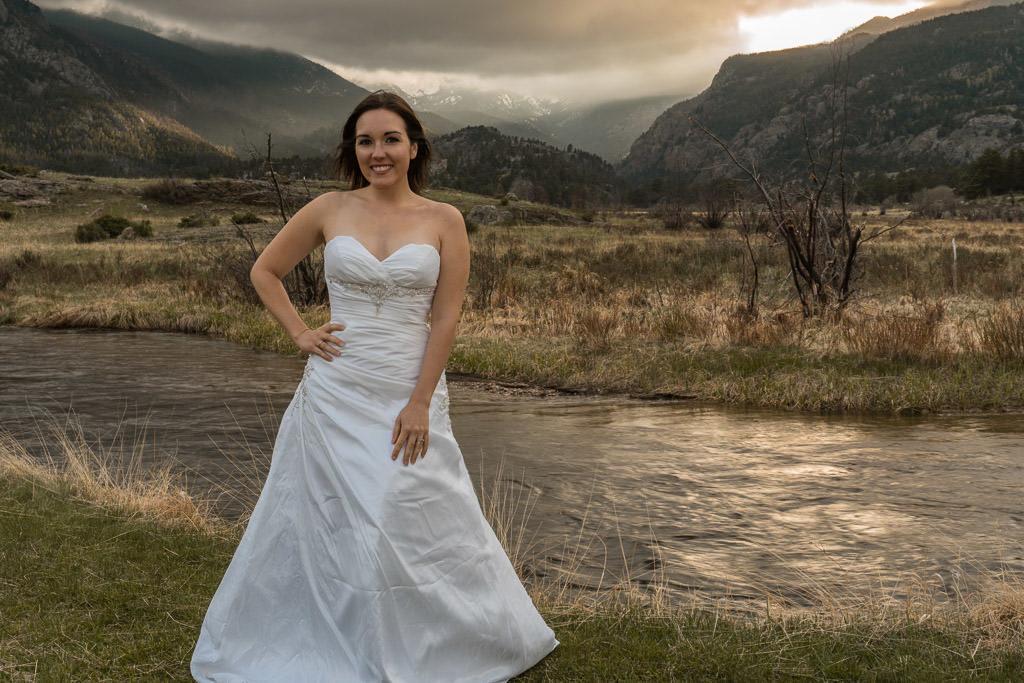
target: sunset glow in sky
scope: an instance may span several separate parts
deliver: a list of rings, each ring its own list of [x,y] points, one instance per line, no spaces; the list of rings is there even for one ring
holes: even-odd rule
[[[780,12],[751,16],[740,15],[738,23],[739,32],[745,39],[745,52],[766,52],[833,40],[849,30],[877,16],[895,17],[922,8],[930,3],[924,2],[891,2],[882,4],[863,2],[848,1],[832,3],[819,3],[815,6],[788,9]]]
[[[171,39],[197,38],[276,49],[309,57],[362,86],[396,85],[413,94],[445,88],[511,92],[546,99],[607,101],[649,96],[689,97],[706,88],[724,60],[733,54],[780,49],[828,41],[878,15],[896,16],[931,3],[902,0],[634,0],[521,0],[497,2],[474,0],[288,0],[173,0],[33,0],[44,7],[72,9],[145,29]]]

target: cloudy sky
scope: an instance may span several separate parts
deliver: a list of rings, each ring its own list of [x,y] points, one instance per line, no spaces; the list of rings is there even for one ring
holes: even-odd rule
[[[299,53],[322,63],[361,85],[395,84],[410,92],[429,91],[445,86],[512,91],[549,99],[610,100],[646,95],[691,95],[707,86],[723,59],[734,53],[770,50],[829,40],[876,15],[894,16],[924,6],[929,2],[892,0],[505,0],[227,0],[35,0],[44,8],[64,7],[115,18],[129,16],[169,36],[182,31],[202,37]]]

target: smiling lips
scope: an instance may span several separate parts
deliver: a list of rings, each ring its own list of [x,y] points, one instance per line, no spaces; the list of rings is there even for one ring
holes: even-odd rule
[[[383,174],[388,172],[394,166],[387,163],[387,165],[371,165],[370,168],[375,174]]]

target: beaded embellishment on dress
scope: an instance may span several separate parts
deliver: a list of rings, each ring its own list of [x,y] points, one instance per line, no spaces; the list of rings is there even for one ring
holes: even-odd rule
[[[302,376],[297,388],[297,397],[303,404],[307,398],[307,390],[306,385],[313,369],[312,364],[310,361],[312,357],[311,355],[304,367]]]
[[[344,280],[335,276],[328,276],[328,280],[344,289],[360,293],[368,297],[375,304],[376,312],[380,313],[385,301],[392,298],[412,298],[428,294],[432,295],[435,287],[412,287],[383,282],[369,283]]]

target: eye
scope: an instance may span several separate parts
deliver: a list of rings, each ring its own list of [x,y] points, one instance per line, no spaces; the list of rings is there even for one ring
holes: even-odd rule
[[[388,142],[392,142],[396,143],[401,141],[401,139],[397,136],[392,135],[394,136],[390,136],[385,140]]]
[[[371,140],[364,138],[362,138],[357,141],[357,145],[366,145],[371,144]]]

